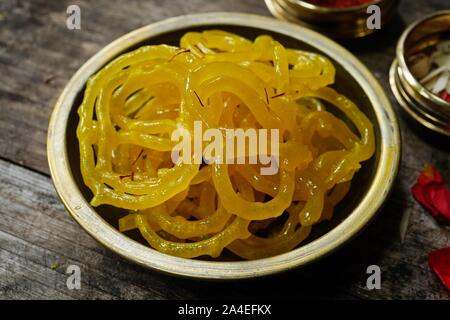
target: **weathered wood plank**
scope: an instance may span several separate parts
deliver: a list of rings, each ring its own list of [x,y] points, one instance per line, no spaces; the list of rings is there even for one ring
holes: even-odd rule
[[[55,299],[56,296],[60,299],[71,299],[70,297],[39,283],[38,286],[36,281],[30,280],[28,276],[18,276],[18,272],[4,269],[0,265],[0,296],[4,299],[12,299],[16,300],[29,299],[35,300],[40,299]]]
[[[69,264],[78,264],[85,274],[86,286],[91,290],[84,292],[86,298],[93,294],[97,297],[103,297],[93,289],[107,291],[113,296],[123,298],[145,297],[162,298],[157,288],[158,281],[154,281],[155,286],[147,288],[131,283],[134,278],[140,278],[135,272],[130,271],[129,265],[99,245],[85,233],[78,226],[70,217],[60,203],[55,194],[49,178],[35,173],[28,172],[11,164],[5,165],[3,161],[0,171],[2,185],[0,189],[0,197],[2,205],[0,224],[0,249],[16,252],[21,257],[20,263],[40,264],[42,268],[50,269],[53,264],[59,265],[55,270],[63,274]],[[170,294],[169,296],[183,294],[183,289]],[[0,260],[1,264],[11,262],[5,257],[5,261]],[[65,275],[64,280],[60,285],[65,285]]]
[[[0,115],[0,136],[5,137],[0,142],[0,155],[17,163],[48,173],[45,155],[45,140],[48,118],[54,101],[70,77],[82,63],[107,43],[121,35],[140,26],[171,16],[195,12],[222,11],[237,11],[269,14],[262,1],[208,1],[202,0],[188,1],[129,1],[126,6],[120,1],[79,1],[82,12],[82,31],[68,31],[65,26],[65,10],[71,1],[57,1],[50,2],[38,0],[28,2],[8,0],[0,2],[0,72],[9,79],[0,83],[0,105],[3,111]],[[375,36],[358,42],[349,42],[343,43],[364,61],[378,77],[386,88],[388,88],[387,76],[389,66],[394,56],[395,42],[406,24],[423,14],[447,7],[443,1],[433,1],[403,1],[400,10],[400,15],[393,24],[392,28],[386,29]],[[406,143],[406,148],[411,147],[424,156],[429,155],[427,143],[422,140],[419,145]],[[418,162],[408,158],[412,153],[404,152],[409,165],[413,165]],[[406,136],[411,134],[406,128]]]
[[[249,2],[232,0],[218,1],[195,0],[191,1],[141,1],[135,0],[126,2],[105,0],[97,1],[77,1],[81,8],[82,16],[82,30],[71,31],[66,28],[66,8],[74,1],[46,1],[42,0],[26,1],[0,1],[0,72],[7,81],[0,81],[0,109],[0,156],[42,172],[48,173],[45,151],[45,141],[49,115],[58,95],[74,72],[92,55],[112,40],[136,28],[168,17],[195,12],[226,11],[236,11],[268,14],[263,1],[253,1]]]
[[[416,206],[412,205],[411,226],[404,243],[400,243],[398,231],[402,210],[397,202],[389,202],[386,209],[362,235],[342,250],[319,263],[280,276],[254,281],[243,281],[232,285],[221,283],[208,283],[174,278],[157,274],[131,264],[100,246],[83,231],[70,217],[58,200],[49,179],[45,176],[0,160],[0,217],[0,298],[29,298],[33,297],[50,298],[121,298],[130,299],[187,298],[252,297],[256,298],[273,297],[284,298],[318,297],[327,298],[449,298],[448,294],[428,268],[425,257],[429,250],[449,244],[448,232]],[[65,286],[66,279],[65,270],[69,264],[79,265],[82,271],[82,291],[68,290]],[[365,286],[366,280],[366,267],[371,264],[378,264],[382,270],[382,290],[368,291]],[[271,288],[270,293],[264,288]]]

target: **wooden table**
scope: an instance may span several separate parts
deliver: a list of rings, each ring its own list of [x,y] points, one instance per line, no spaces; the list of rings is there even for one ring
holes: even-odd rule
[[[73,73],[91,56],[112,40],[136,28],[168,17],[197,12],[222,11],[236,11],[269,15],[263,0],[170,0],[128,0],[76,1],[81,7],[82,29],[73,31],[66,29],[66,8],[75,1],[34,1],[4,0],[0,2],[0,279],[0,298],[37,299],[135,299],[270,298],[328,298],[449,299],[449,294],[428,267],[426,254],[431,250],[450,245],[449,230],[436,222],[412,198],[409,191],[424,163],[434,163],[450,182],[449,142],[427,134],[412,125],[401,115],[403,150],[401,169],[393,194],[378,217],[360,236],[340,251],[321,261],[302,269],[269,278],[233,283],[212,283],[174,278],[149,271],[126,261],[98,244],[79,227],[64,209],[53,188],[46,159],[46,134],[49,115],[56,98]],[[401,113],[388,85],[388,70],[394,55],[396,41],[406,25],[423,15],[450,6],[446,0],[404,0],[392,25],[370,38],[342,43],[359,57],[374,73],[384,86],[396,110]],[[82,274],[81,290],[68,290],[66,286],[66,269],[71,263],[80,266]],[[366,286],[366,268],[373,264],[381,266],[381,290],[368,290]],[[409,230],[402,242],[400,235],[400,221],[405,214],[410,216]]]

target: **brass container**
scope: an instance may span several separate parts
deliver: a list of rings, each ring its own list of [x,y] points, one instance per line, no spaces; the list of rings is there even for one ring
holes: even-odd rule
[[[376,0],[370,3],[358,6],[346,8],[337,8],[318,6],[302,0],[265,0],[267,6],[272,14],[277,18],[299,24],[324,34],[330,37],[339,39],[356,38],[363,37],[376,31],[378,29],[372,29],[367,27],[367,20],[370,15],[367,12],[367,8],[371,5],[375,5],[379,6],[381,14],[381,28],[392,18],[399,0]]]
[[[398,42],[396,52],[396,58],[393,62],[390,71],[390,84],[393,92],[401,107],[414,119],[429,129],[450,137],[450,104],[432,93],[419,82],[413,75],[410,70],[408,63],[408,57],[426,48],[435,46],[439,40],[443,32],[450,33],[450,10],[436,12],[427,16],[411,24],[403,33]]]
[[[395,179],[399,163],[400,149],[399,130],[395,114],[384,91],[366,67],[355,57],[336,43],[317,33],[298,26],[266,17],[236,13],[210,13],[177,17],[143,27],[121,37],[105,47],[84,64],[69,81],[56,103],[49,124],[47,147],[49,165],[56,190],[65,206],[76,221],[93,237],[105,246],[120,255],[144,267],[175,275],[203,279],[231,279],[252,278],[284,271],[310,263],[332,252],[352,238],[366,226],[380,208],[387,197]],[[177,44],[184,32],[204,29],[223,29],[252,39],[261,34],[269,34],[288,47],[318,52],[328,56],[335,64],[337,72],[335,88],[355,101],[373,123],[376,135],[376,154],[364,164],[352,182],[353,186],[345,200],[338,206],[333,221],[314,227],[314,235],[298,248],[284,254],[263,259],[250,261],[229,261],[224,255],[215,260],[187,259],[170,256],[152,249],[137,236],[121,234],[117,229],[117,219],[127,213],[123,210],[109,206],[92,207],[89,203],[92,195],[83,182],[80,171],[80,163],[76,133],[78,122],[77,110],[82,100],[87,79],[115,57],[145,44]]]

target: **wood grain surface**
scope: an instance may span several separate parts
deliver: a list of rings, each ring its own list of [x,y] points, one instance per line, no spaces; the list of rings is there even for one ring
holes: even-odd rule
[[[394,21],[378,33],[365,39],[341,42],[367,65],[383,85],[399,115],[402,133],[402,158],[401,169],[392,196],[373,223],[357,238],[338,252],[310,266],[284,274],[262,279],[232,283],[214,283],[175,278],[149,271],[128,262],[98,244],[79,227],[62,206],[53,188],[47,163],[45,142],[49,115],[56,98],[75,71],[91,56],[112,40],[136,28],[169,17],[190,13],[218,11],[233,11],[270,15],[262,0],[139,0],[57,1],[35,0],[30,1],[2,0],[0,6],[0,299],[172,299],[259,298],[406,299],[449,299],[450,295],[430,270],[427,263],[427,253],[431,250],[450,245],[450,230],[436,222],[412,198],[409,191],[423,165],[429,163],[435,164],[450,182],[449,141],[428,133],[408,120],[395,101],[388,86],[388,71],[395,53],[396,42],[406,25],[423,15],[441,9],[450,9],[450,2],[439,0],[403,0]],[[366,286],[366,268],[373,264],[379,265],[382,272],[382,285],[380,290],[368,290]],[[81,30],[67,30],[66,25],[66,7],[75,3],[81,7]],[[72,264],[79,265],[82,275],[81,290],[68,290],[66,284],[66,268]],[[409,228],[402,242],[400,235],[400,223],[405,214],[410,216]]]

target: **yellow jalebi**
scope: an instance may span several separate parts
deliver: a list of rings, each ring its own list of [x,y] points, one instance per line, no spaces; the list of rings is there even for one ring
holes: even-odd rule
[[[257,259],[284,253],[298,246],[309,234],[313,225],[332,218],[334,206],[344,198],[350,187],[350,183],[361,162],[370,158],[374,152],[374,137],[372,125],[365,115],[348,99],[328,86],[334,84],[335,68],[328,59],[318,54],[286,48],[271,37],[262,34],[253,41],[223,31],[188,32],[182,37],[179,47],[165,45],[145,46],[120,56],[103,68],[88,81],[83,101],[79,109],[80,120],[77,131],[80,149],[81,170],[85,183],[93,193],[92,206],[106,204],[129,210],[129,214],[119,220],[119,230],[123,232],[137,228],[153,248],[167,254],[188,258],[206,255],[218,257],[225,248],[244,259]],[[264,128],[280,130],[279,173],[272,176],[260,175],[260,164],[190,164],[171,161],[171,154],[174,144],[170,135],[180,124],[192,134],[194,121],[201,121],[205,128]],[[330,109],[337,108],[345,115],[346,120],[338,119]],[[349,121],[356,128],[355,132],[348,127]]]

